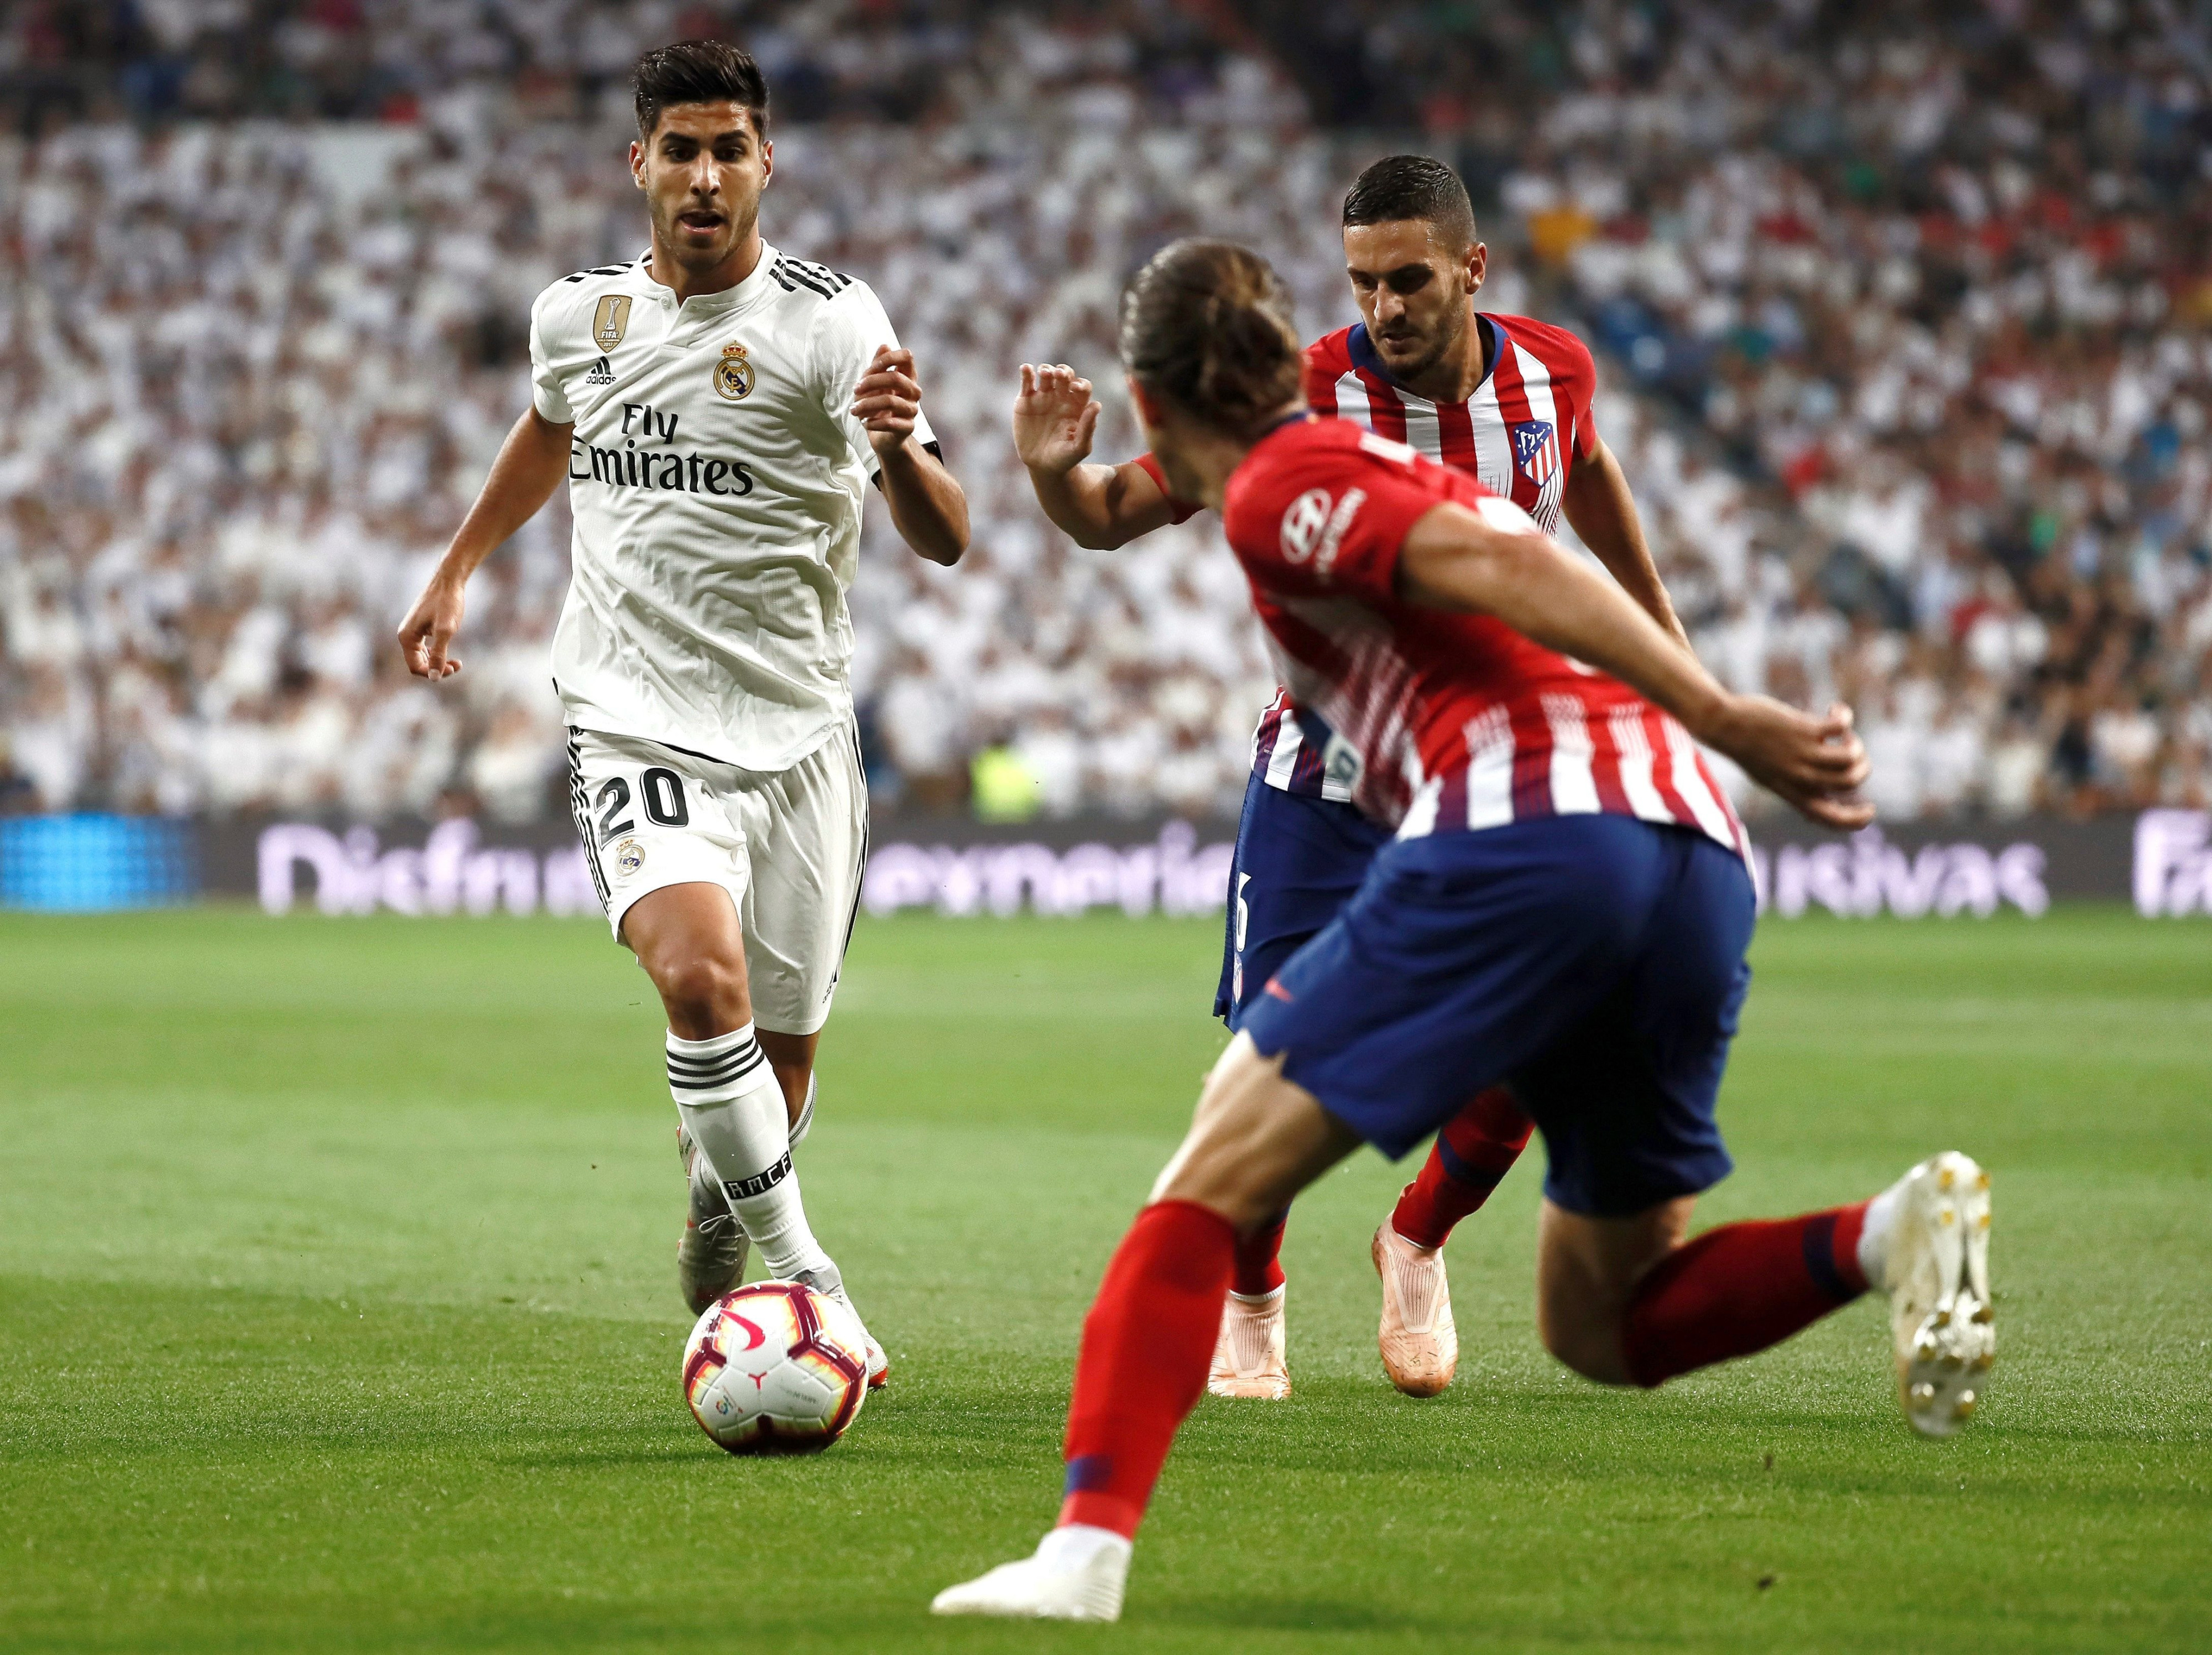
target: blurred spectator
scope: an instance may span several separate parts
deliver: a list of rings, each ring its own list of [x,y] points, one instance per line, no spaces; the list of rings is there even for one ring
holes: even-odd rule
[[[1856,8],[1818,1],[1412,9],[1364,2],[1337,11],[1329,30],[1356,46],[1354,77],[1380,105],[1419,111],[1432,145],[1458,149],[1472,179],[1492,179],[1509,235],[1550,265],[1639,386],[1702,424],[1775,509],[1795,571],[1819,575],[1820,601],[1933,639],[1958,696],[1933,729],[1874,705],[1862,713],[1897,764],[1923,770],[1878,782],[1891,812],[2019,807],[2047,771],[2067,808],[2140,806],[2201,787],[2185,734],[2203,707],[2212,470],[2201,439],[2212,393],[2212,33],[2202,9],[2034,0]],[[1706,636],[1735,658],[1759,626],[1756,601],[1724,574]],[[1790,642],[1817,697],[1831,641],[1800,631]],[[1279,38],[1296,38],[1295,7],[1261,8]],[[1774,624],[1802,629],[1810,606],[1801,593]],[[1457,96],[1476,70],[1498,102]],[[1306,53],[1304,74],[1328,76],[1334,59]],[[1674,566],[1678,589],[1709,570]]]
[[[970,765],[970,794],[974,812],[979,820],[997,823],[1020,823],[1037,816],[1041,804],[1040,789],[1017,749],[1002,743],[989,745],[975,753]]]
[[[1043,812],[1234,811],[1270,670],[1235,566],[1205,517],[1109,555],[1078,551],[1041,521],[1004,432],[1017,363],[1070,360],[1107,390],[1103,457],[1136,448],[1112,353],[1120,282],[1164,240],[1196,230],[1250,240],[1279,263],[1310,333],[1352,319],[1333,231],[1344,184],[1376,152],[1418,142],[1462,160],[1494,252],[1485,305],[1580,319],[1601,354],[1599,424],[1626,466],[1660,563],[1703,658],[1728,682],[1809,704],[1856,701],[1889,817],[2203,801],[2212,733],[2212,465],[2203,442],[2212,395],[2212,36],[2179,9],[2006,1],[1858,9],[1832,3],[1329,6],[902,4],[213,0],[31,3],[0,16],[0,783],[47,806],[422,812],[464,796],[510,818],[562,809],[561,733],[544,664],[567,575],[565,502],[559,498],[478,576],[455,683],[434,692],[404,676],[389,635],[524,403],[524,319],[532,295],[566,271],[637,253],[645,229],[621,164],[634,54],[675,33],[729,33],[760,55],[778,100],[770,239],[870,280],[919,357],[932,416],[974,503],[976,547],[949,573],[906,556],[875,514],[854,590],[854,686],[884,797],[989,806],[984,778],[1018,768]],[[1345,124],[1426,129],[1426,139],[1335,135]]]

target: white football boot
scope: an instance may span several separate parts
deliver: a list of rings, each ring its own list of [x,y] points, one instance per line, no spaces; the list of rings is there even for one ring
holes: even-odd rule
[[[795,1279],[836,1305],[850,1320],[849,1333],[857,1333],[864,1349],[868,1388],[871,1391],[881,1389],[888,1381],[890,1366],[886,1352],[865,1326],[851,1300],[834,1265],[828,1269],[799,1272]]]
[[[1206,1387],[1211,1394],[1223,1397],[1279,1400],[1290,1397],[1291,1388],[1285,1365],[1285,1282],[1266,1294],[1248,1297],[1233,1293],[1227,1296]]]
[[[1000,1566],[977,1579],[945,1589],[932,1601],[933,1614],[1115,1622],[1120,1615],[1133,1548],[1130,1541],[1109,1530],[1073,1524],[1050,1531],[1030,1557]]]
[[[701,1315],[719,1299],[741,1284],[750,1244],[709,1163],[684,1125],[678,1124],[678,1142],[687,1179],[687,1214],[678,1256],[679,1282],[686,1303],[695,1316]]]
[[[1455,1373],[1458,1343],[1442,1249],[1421,1248],[1399,1236],[1386,1220],[1373,1238],[1370,1252],[1383,1291],[1377,1343],[1386,1372],[1397,1390],[1412,1396],[1426,1397],[1439,1394],[1450,1384]]]
[[[860,1327],[866,1348],[868,1388],[872,1390],[879,1390],[887,1384],[890,1372],[889,1356],[878,1342],[866,1329],[840,1279],[827,1284],[813,1280],[810,1273],[802,1273],[801,1279],[827,1297],[833,1299],[852,1314],[855,1324]]]
[[[1989,1176],[1972,1159],[1956,1152],[1945,1152],[1916,1165],[1879,1201],[1893,1203],[1885,1231],[1869,1246],[1880,1276],[1869,1283],[1888,1291],[1899,1398],[1907,1419],[1916,1430],[1932,1438],[1952,1436],[1971,1418],[1984,1396],[1996,1349],[1987,1250],[1991,1208]]]

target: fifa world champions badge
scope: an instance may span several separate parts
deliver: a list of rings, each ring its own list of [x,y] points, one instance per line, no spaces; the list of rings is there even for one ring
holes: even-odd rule
[[[593,319],[592,339],[601,353],[610,352],[618,345],[624,336],[633,302],[632,296],[624,295],[607,295],[599,300]]]
[[[714,384],[717,393],[727,400],[738,401],[749,395],[754,386],[754,369],[748,359],[746,345],[733,343],[724,346],[721,361],[714,368]]]

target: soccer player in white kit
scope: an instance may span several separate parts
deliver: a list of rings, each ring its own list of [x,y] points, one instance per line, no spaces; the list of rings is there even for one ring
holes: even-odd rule
[[[572,586],[554,638],[554,678],[567,715],[576,824],[611,928],[654,981],[667,1012],[666,1069],[690,1193],[678,1277],[695,1312],[740,1283],[750,1245],[776,1280],[800,1280],[849,1305],[839,1271],[809,1229],[790,1153],[811,1122],[814,1057],[857,905],[867,807],[848,677],[853,634],[843,594],[854,575],[864,497],[873,483],[907,544],[933,563],[954,564],[968,544],[968,508],[921,412],[918,373],[867,285],[765,244],[757,210],[773,170],[766,82],[749,54],[716,41],[688,41],[648,52],[637,64],[632,174],[648,201],[653,244],[636,261],[571,274],[547,288],[532,307],[532,405],[513,428],[476,502],[398,635],[410,672],[437,683],[461,669],[448,648],[461,624],[468,575],[541,506],[566,476],[574,520]],[[870,1337],[870,1384],[881,1384],[889,1363]]]

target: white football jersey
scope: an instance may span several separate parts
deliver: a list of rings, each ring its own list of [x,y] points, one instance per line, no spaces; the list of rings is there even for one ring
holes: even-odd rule
[[[532,307],[533,404],[548,422],[574,424],[568,483],[574,518],[572,583],[554,639],[554,677],[572,727],[675,746],[758,772],[782,771],[805,757],[853,715],[848,678],[853,634],[844,595],[854,573],[863,499],[878,465],[864,426],[846,411],[877,347],[898,343],[879,301],[865,283],[766,246],[753,273],[731,289],[682,301],[649,275],[649,256],[566,277],[546,289]],[[916,441],[933,441],[926,419],[917,421]]]

